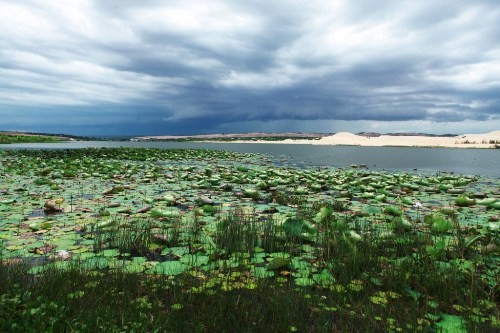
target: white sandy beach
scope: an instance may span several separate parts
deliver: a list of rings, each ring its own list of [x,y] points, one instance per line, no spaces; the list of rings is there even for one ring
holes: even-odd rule
[[[318,140],[298,140],[288,139],[281,141],[267,141],[263,140],[247,141],[231,141],[237,143],[288,144],[334,145],[365,146],[393,146],[416,147],[436,147],[459,148],[493,148],[500,147],[500,131],[493,131],[493,132],[482,134],[466,134],[453,137],[438,137],[416,136],[395,136],[383,135],[376,137],[368,137],[346,132],[339,132],[334,135],[324,137]]]

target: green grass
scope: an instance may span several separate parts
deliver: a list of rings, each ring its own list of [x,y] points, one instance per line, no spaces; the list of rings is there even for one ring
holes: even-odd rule
[[[256,279],[250,275],[243,258],[237,268],[212,271],[193,268],[176,277],[138,273],[128,273],[115,269],[92,269],[74,262],[64,269],[54,266],[40,274],[27,274],[29,263],[4,263],[0,269],[0,331],[9,332],[69,331],[88,332],[102,331],[113,332],[127,331],[172,332],[228,332],[232,331],[255,332],[287,332],[296,329],[301,332],[430,331],[450,315],[463,320],[460,325],[472,332],[486,332],[498,325],[497,292],[484,275],[499,263],[492,258],[470,261],[458,258],[437,264],[432,258],[424,255],[410,255],[396,263],[384,255],[396,251],[413,253],[414,240],[404,238],[409,242],[364,244],[354,247],[344,243],[332,249],[338,256],[328,262],[330,279],[320,284],[301,286],[289,275],[291,266],[285,265],[275,270],[275,278]],[[447,252],[446,256],[453,257],[457,253]]]
[[[169,278],[111,272],[94,273],[75,269],[71,271],[58,271],[48,272],[34,282],[25,280],[21,283],[8,283],[20,277],[11,271],[10,273],[2,272],[2,287],[6,289],[0,299],[0,328],[1,332],[16,331],[30,332],[49,331],[59,332],[70,331],[94,332],[98,331],[115,332],[128,331],[147,332],[285,332],[296,326],[302,331],[318,332],[332,326],[332,311],[315,311],[320,302],[316,294],[307,299],[304,290],[296,290],[289,284],[280,285],[262,282],[252,290],[243,288],[229,291],[220,290],[220,285],[209,288],[204,292],[190,291],[189,286],[200,285],[199,278],[188,276],[177,279],[175,284]]]

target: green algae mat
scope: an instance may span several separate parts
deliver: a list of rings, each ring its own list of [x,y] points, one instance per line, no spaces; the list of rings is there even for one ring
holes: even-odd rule
[[[261,279],[273,279],[278,283],[293,282],[297,287],[326,289],[343,294],[356,293],[369,287],[373,291],[369,299],[373,306],[383,307],[392,301],[404,297],[436,310],[421,321],[439,327],[455,327],[457,332],[464,331],[463,317],[493,326],[498,325],[499,227],[500,192],[499,179],[446,173],[420,174],[416,172],[384,172],[365,169],[297,168],[275,164],[269,156],[210,150],[110,149],[100,149],[2,151],[0,156],[0,258],[3,263],[29,262],[29,273],[36,275],[54,267],[61,269],[77,266],[90,270],[113,270],[167,277],[171,280],[188,273],[207,283],[190,287],[193,292],[208,292],[217,286],[224,290],[253,289]],[[441,304],[419,287],[418,281],[410,273],[401,277],[401,288],[395,291],[384,283],[386,276],[396,269],[407,269],[422,261],[437,271],[476,275],[486,296],[466,308],[459,301]]]

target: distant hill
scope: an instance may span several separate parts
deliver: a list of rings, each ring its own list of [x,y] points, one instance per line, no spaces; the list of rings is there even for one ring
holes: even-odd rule
[[[71,141],[86,141],[107,140],[104,138],[90,137],[84,136],[80,136],[65,134],[42,133],[36,132],[14,131],[0,131],[0,136],[4,136],[4,141],[10,138],[12,143],[17,142],[19,143],[24,142],[48,142]],[[37,141],[34,137],[38,137],[42,141]],[[47,139],[45,140],[41,138],[50,138],[51,140]]]
[[[52,136],[35,134],[22,133],[14,132],[0,132],[0,144],[24,143],[52,143],[59,142],[63,140],[62,138],[56,136]]]
[[[378,137],[382,135],[393,136],[412,136],[433,137],[455,137],[458,135],[456,134],[441,134],[443,135],[433,134],[422,133],[408,132],[386,133],[382,134],[374,132],[361,132],[355,134],[357,135],[369,137]]]
[[[267,141],[280,141],[288,139],[294,139],[296,140],[301,139],[316,140],[326,136],[332,135],[332,133],[306,133],[298,132],[276,133],[254,132],[248,133],[228,133],[216,134],[173,136],[169,135],[163,136],[145,136],[132,138],[131,141],[233,141],[237,140],[244,141],[260,140]]]
[[[234,141],[239,140],[250,141],[254,140],[265,141],[281,141],[287,139],[300,140],[298,139],[318,140],[325,137],[334,135],[336,133],[308,133],[296,132],[276,133],[254,132],[248,133],[228,133],[216,134],[194,135],[175,135],[153,136],[143,136],[132,138],[131,141],[213,141]],[[369,137],[380,137],[381,135],[394,136],[411,136],[434,137],[454,137],[458,135],[454,134],[445,134],[441,135],[421,133],[387,133],[383,134],[374,132],[361,132],[354,135]]]
[[[458,135],[456,134],[444,134],[440,135],[436,134],[416,133],[408,133],[404,132],[406,133],[387,133],[383,135],[394,136],[414,136],[433,137],[455,137]]]

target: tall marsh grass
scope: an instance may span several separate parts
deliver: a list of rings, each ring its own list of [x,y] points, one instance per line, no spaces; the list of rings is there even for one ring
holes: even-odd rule
[[[449,235],[444,247],[438,246],[444,236],[411,228],[389,230],[358,222],[356,216],[351,214],[335,215],[332,205],[322,216],[315,216],[317,210],[303,204],[292,218],[294,227],[300,226],[300,219],[316,219],[316,229],[287,230],[284,221],[272,217],[258,220],[255,213],[246,207],[235,207],[217,216],[213,237],[213,246],[208,252],[210,260],[233,258],[240,262],[237,266],[216,265],[212,268],[194,265],[177,276],[126,272],[114,266],[90,265],[83,261],[73,260],[63,266],[64,261],[55,260],[44,270],[27,274],[31,264],[24,261],[2,260],[0,267],[0,331],[7,332],[236,332],[439,332],[439,322],[458,321],[459,328],[475,332],[489,332],[498,326],[498,277],[491,274],[497,270],[498,258],[465,251],[458,230]],[[91,230],[95,253],[115,249],[120,256],[149,256],[154,241],[163,240],[163,246],[187,246],[194,254],[203,249],[198,218],[194,215],[184,226],[181,218],[165,222],[148,219],[141,221],[118,219],[105,228]],[[259,259],[259,253],[287,255],[276,266],[272,258]],[[267,278],[256,277],[254,269],[260,269]]]

